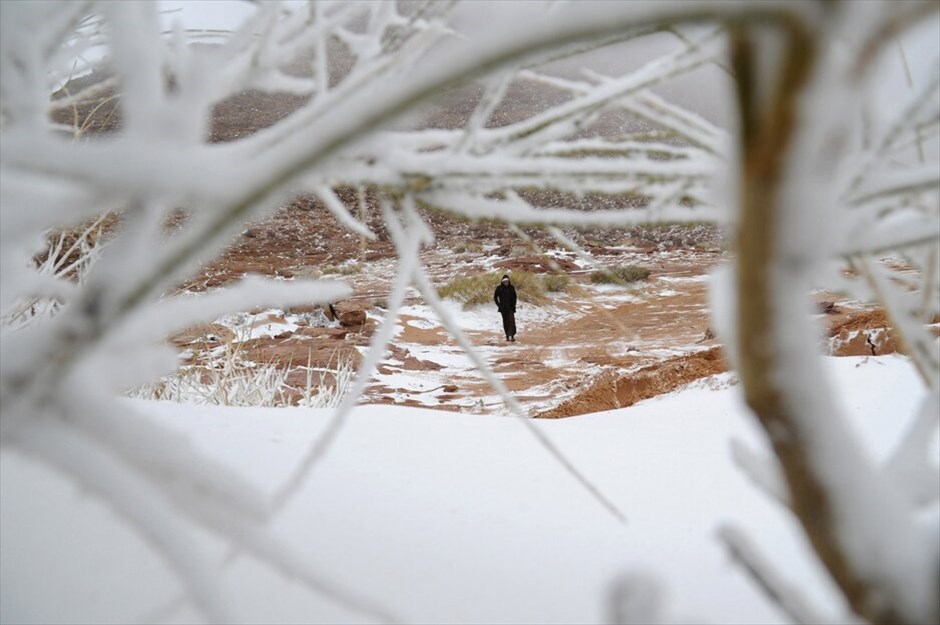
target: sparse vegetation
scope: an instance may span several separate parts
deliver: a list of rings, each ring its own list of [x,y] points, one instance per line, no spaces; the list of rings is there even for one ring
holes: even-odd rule
[[[633,265],[623,265],[595,271],[590,274],[590,281],[595,284],[625,284],[649,278],[650,270]]]
[[[439,296],[461,302],[464,309],[492,302],[493,293],[504,272],[498,271],[489,273],[464,276],[455,278],[439,289]],[[563,274],[541,275],[519,270],[511,272],[511,280],[516,290],[519,301],[540,306],[547,302],[546,292],[560,292],[567,288],[569,281],[568,276]]]
[[[332,265],[324,267],[321,271],[321,275],[351,275],[361,273],[364,268],[364,264],[360,262],[354,263],[346,263],[339,265]]]
[[[349,293],[342,285],[247,278],[229,290],[192,301],[171,300],[168,292],[230,243],[234,233],[300,191],[316,192],[339,223],[361,237],[376,234],[383,255],[398,261],[387,314],[362,357],[362,372],[347,397],[353,406],[388,348],[412,283],[484,380],[562,469],[619,522],[628,519],[592,475],[534,426],[506,374],[532,368],[516,356],[494,362],[433,299],[421,245],[432,238],[415,205],[512,224],[584,229],[692,216],[729,224],[733,252],[725,286],[711,289],[715,324],[740,375],[747,411],[766,436],[732,448],[733,462],[776,504],[818,559],[803,563],[833,583],[808,596],[796,582],[800,573],[751,540],[746,523],[721,524],[716,534],[743,572],[793,622],[940,623],[936,470],[922,442],[936,430],[937,342],[922,322],[938,312],[937,130],[940,83],[933,65],[937,2],[881,3],[599,3],[588,11],[574,2],[530,9],[495,2],[476,15],[453,3],[312,3],[300,10],[262,6],[232,31],[211,29],[192,37],[179,20],[143,3],[4,3],[0,124],[2,310],[19,325],[0,326],[0,451],[24,469],[3,482],[24,495],[8,509],[19,515],[27,550],[3,561],[4,571],[28,560],[39,575],[16,572],[17,611],[41,621],[49,588],[71,583],[70,576],[98,577],[53,615],[93,621],[104,596],[134,596],[114,612],[225,623],[245,620],[228,598],[242,589],[219,576],[218,544],[277,573],[337,606],[308,616],[323,621],[337,608],[367,621],[402,621],[383,604],[413,606],[376,580],[334,569],[336,558],[310,562],[270,526],[297,497],[350,419],[340,410],[324,426],[272,492],[244,477],[244,464],[186,443],[188,431],[112,398],[114,388],[144,385],[165,351],[161,335],[226,310],[290,303],[325,304]],[[879,301],[894,325],[918,384],[898,408],[899,443],[882,458],[870,454],[847,407],[853,388],[842,388],[819,355],[817,326],[808,314],[810,290],[841,284],[846,264],[859,276],[848,286],[854,299]],[[114,535],[90,516],[98,540],[57,580],[60,545],[43,540],[50,509],[69,531],[76,490],[94,495],[152,549],[174,578],[145,597],[92,574]],[[606,596],[605,613],[618,622],[670,621],[667,591],[640,569],[581,596]],[[48,264],[35,257],[47,236],[97,212],[125,210],[129,220],[85,282],[68,240],[49,244]],[[284,248],[256,273],[276,273],[300,259],[321,258],[332,242],[317,228],[310,239],[293,230],[263,232]],[[94,73],[101,49],[114,75],[101,85],[86,78],[61,99],[43,97],[67,76]],[[603,47],[632,43],[656,30],[674,44],[648,60]],[[434,97],[463,89],[479,91],[430,124],[420,119]],[[672,103],[657,86],[688,77],[690,91],[720,96],[718,102]],[[651,252],[702,243],[666,228],[633,243]],[[549,65],[590,68],[583,53],[595,51],[630,63],[560,78]],[[454,299],[492,301],[493,275],[454,287]],[[623,266],[594,273],[592,282],[625,284],[650,276],[645,269]],[[380,197],[376,210],[346,210],[332,186]],[[523,303],[545,299],[545,278],[513,273]],[[495,605],[527,614],[543,597],[510,589]],[[533,90],[521,101],[512,86],[525,80],[556,91],[529,117],[521,104],[544,99]],[[68,487],[35,491],[32,464],[52,469],[68,480]],[[181,205],[194,212],[175,239],[162,237],[167,210]],[[245,104],[279,96],[294,98],[300,108],[290,117]],[[402,559],[419,562],[425,554],[407,531],[426,524],[400,527]],[[216,129],[218,110],[237,107],[250,124]],[[933,34],[910,67],[900,39],[917,40]],[[633,127],[674,134],[638,146]],[[445,607],[460,615],[478,597],[455,594]],[[278,383],[276,370],[260,382],[248,375],[246,393]],[[242,276],[221,273],[200,281],[206,290]],[[353,507],[365,531],[383,520]],[[912,264],[900,281],[885,256]],[[705,109],[731,112],[721,127],[709,121]],[[392,457],[381,475],[404,484]],[[221,386],[208,370],[195,370],[195,381]],[[72,139],[113,130],[115,141]],[[220,37],[220,53],[193,52]],[[715,66],[728,75],[717,80],[697,71]],[[898,88],[897,52],[909,87]],[[382,509],[411,508],[409,500],[391,500]],[[349,264],[332,272],[344,277],[363,269]],[[554,538],[533,528],[533,546]],[[288,65],[311,52],[299,74]],[[876,96],[887,91],[894,102],[882,108]],[[304,539],[312,525],[296,515]],[[320,483],[343,472],[319,471]],[[814,227],[825,214],[833,228]],[[33,509],[48,493],[51,505]]]
[[[453,249],[454,252],[458,254],[467,253],[480,253],[484,250],[482,244],[476,241],[464,241],[457,244]]]
[[[558,273],[556,274],[547,274],[542,277],[542,281],[547,292],[565,292],[568,288],[570,283],[570,279],[568,275],[563,273]]]
[[[82,286],[88,273],[107,244],[103,239],[104,223],[109,216],[106,214],[78,228],[58,232],[47,236],[48,246],[45,251],[33,257],[32,261],[36,268],[37,273],[45,279],[62,279]],[[62,303],[58,297],[32,297],[22,298],[0,319],[0,325],[11,327],[22,327],[40,319],[47,319],[58,313]]]
[[[629,245],[638,243],[651,244],[663,249],[676,247],[713,249],[720,248],[725,244],[724,236],[720,228],[712,223],[695,221],[687,222],[670,222],[666,221],[646,224],[634,227],[630,232],[627,241],[620,243]]]
[[[510,251],[510,255],[513,257],[519,257],[530,256],[538,253],[538,248],[534,241],[528,240],[511,246]]]
[[[287,383],[291,367],[279,367],[273,363],[257,363],[245,358],[241,343],[234,340],[197,357],[198,363],[181,367],[178,372],[152,383],[135,388],[127,394],[135,398],[207,405],[280,407],[295,405],[323,408],[336,407],[352,382],[354,367],[351,361],[338,359],[335,365],[324,368],[314,367],[308,362],[306,368],[305,386],[299,387]]]

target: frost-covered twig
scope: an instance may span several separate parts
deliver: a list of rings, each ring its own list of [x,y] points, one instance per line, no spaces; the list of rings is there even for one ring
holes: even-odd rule
[[[931,79],[923,85],[918,93],[885,131],[880,139],[874,143],[873,148],[860,159],[860,164],[854,174],[845,185],[843,195],[855,193],[857,188],[891,150],[919,120],[923,112],[932,106],[940,93],[940,58],[934,64],[934,68],[930,73]]]
[[[860,185],[848,202],[851,206],[863,206],[869,203],[897,197],[911,196],[923,193],[937,192],[940,187],[940,175],[933,164],[899,171],[893,171],[870,179]]]
[[[693,70],[711,61],[716,53],[716,32],[666,57],[655,59],[638,70],[621,78],[604,81],[589,93],[510,127],[490,130],[486,141],[491,145],[513,143],[515,151],[524,151],[536,141],[543,142],[548,139],[570,134],[595,114],[608,106],[610,102],[643,92],[663,81]]]
[[[244,221],[265,216],[298,189],[319,189],[345,225],[364,235],[364,226],[332,199],[335,186],[366,187],[473,218],[582,227],[642,223],[651,217],[720,220],[727,215],[706,202],[709,180],[730,167],[741,195],[728,195],[740,207],[737,322],[742,334],[729,342],[747,394],[780,458],[793,507],[812,543],[855,611],[875,621],[930,621],[938,615],[935,554],[926,553],[909,512],[919,496],[896,486],[910,469],[924,475],[907,443],[888,467],[873,467],[845,422],[811,351],[816,339],[803,298],[817,270],[833,253],[867,254],[899,248],[927,269],[922,293],[907,297],[882,274],[877,287],[894,305],[892,317],[920,324],[936,306],[938,247],[914,232],[914,224],[936,225],[935,171],[869,173],[937,125],[936,86],[926,85],[898,121],[860,157],[844,159],[858,77],[882,45],[936,4],[883,5],[706,1],[694,2],[559,4],[544,14],[529,14],[520,32],[516,4],[493,5],[503,16],[434,50],[452,32],[442,19],[452,3],[419,4],[411,15],[396,3],[320,3],[298,10],[263,4],[216,49],[195,53],[178,25],[164,36],[152,5],[0,3],[1,200],[2,307],[37,290],[61,299],[62,311],[45,328],[2,329],[0,441],[6,450],[37,421],[63,422],[138,479],[182,521],[187,519],[316,587],[333,587],[261,531],[267,511],[237,477],[208,460],[153,421],[131,414],[109,396],[162,373],[176,361],[169,349],[148,342],[224,300],[209,298],[194,305],[157,301],[228,243]],[[574,95],[567,103],[500,129],[485,124],[509,79],[502,77],[474,116],[471,150],[455,150],[467,130],[378,132],[446,88],[517,67]],[[48,109],[75,106],[80,98],[48,99],[70,73],[91,67],[74,54],[110,42],[117,76],[79,94],[119,87],[124,125],[112,140],[66,143],[47,120]],[[725,133],[649,89],[721,57],[724,28],[734,31],[734,75],[741,89],[743,158],[726,158]],[[708,22],[711,34],[623,76],[564,82],[544,75],[541,62],[690,22]],[[123,226],[85,283],[75,286],[37,281],[24,269],[45,244],[39,234],[78,223],[114,208],[121,209]],[[500,385],[439,302],[416,258],[420,242],[399,243],[399,293],[365,359],[355,388],[275,501],[281,506],[332,442],[382,353],[409,280],[415,283],[497,390]],[[253,136],[222,145],[206,145],[214,105],[249,88],[311,96],[298,112]],[[615,108],[655,125],[644,137],[685,143],[660,151],[672,160],[661,162],[630,140],[569,141],[587,123]],[[522,187],[559,190],[576,195],[601,192],[635,195],[645,209],[595,212],[536,208],[518,197]],[[822,211],[835,206],[844,226],[878,229],[878,234],[827,238]],[[618,512],[528,420],[522,420],[550,453],[614,514]],[[925,375],[936,375],[923,333],[904,327],[905,342],[917,334],[915,362]],[[163,238],[163,218],[180,206],[191,215],[182,233]],[[348,74],[331,76],[330,41],[349,54],[353,65]],[[310,50],[311,76],[292,76],[284,66]],[[406,233],[425,233],[406,202]],[[849,59],[825,52],[831,41],[845,41]],[[695,209],[670,206],[680,192],[694,199]],[[346,590],[333,589],[342,602],[369,605]],[[918,220],[888,222],[910,208],[921,211]],[[391,229],[399,226],[399,216],[386,205],[382,215]],[[98,490],[114,487],[105,477],[88,474]],[[338,289],[307,293],[313,298],[337,295]],[[762,36],[784,33],[773,49]],[[200,595],[201,580],[186,577]]]
[[[731,443],[731,455],[735,463],[742,472],[770,498],[786,507],[790,506],[789,496],[785,479],[778,466],[774,463],[773,459],[760,457],[739,440],[733,439]]]
[[[0,310],[0,324],[18,326],[52,314],[60,307],[61,300],[54,294],[73,291],[83,285],[89,272],[107,244],[102,238],[104,222],[110,215],[104,214],[76,233],[62,232],[57,235],[44,253],[45,257],[36,269],[37,279],[33,286],[34,292],[26,294],[28,299],[16,303],[8,310]],[[74,240],[68,248],[64,247],[71,235],[74,235]],[[48,293],[41,293],[47,289]]]
[[[919,410],[904,436],[886,463],[884,469],[889,479],[901,490],[906,493],[913,509],[920,508],[935,503],[940,497],[940,469],[928,453],[928,442],[940,425],[940,389],[934,388],[923,401]]]
[[[909,212],[890,220],[884,219],[883,208],[879,206],[870,211],[853,212],[845,215],[846,225],[845,232],[846,240],[835,249],[837,255],[849,258],[887,253],[925,246],[937,246],[940,241],[940,218],[920,213]],[[926,283],[930,283],[929,267],[923,267],[928,273]]]
[[[513,79],[515,68],[507,68],[487,82],[480,100],[473,112],[463,134],[460,139],[454,146],[454,151],[459,152],[468,148],[472,149],[478,131],[485,126],[494,111],[502,101]]]
[[[317,195],[332,214],[339,222],[350,230],[368,239],[374,240],[376,236],[363,222],[356,220],[342,202],[338,198],[333,190],[326,186],[322,185],[316,189]]]
[[[743,133],[738,229],[737,355],[746,399],[771,440],[787,481],[791,506],[819,556],[856,613],[875,622],[929,622],[937,618],[940,600],[936,592],[937,554],[926,554],[905,500],[879,473],[848,426],[819,359],[808,346],[816,341],[806,299],[814,272],[826,258],[826,232],[818,227],[817,208],[834,199],[829,183],[838,164],[826,150],[847,134],[844,112],[832,102],[848,102],[852,77],[845,74],[845,61],[822,43],[817,32],[789,31],[787,52],[781,57],[751,33],[735,32],[732,49]],[[778,63],[775,74],[784,77],[779,83],[765,86],[752,81],[762,54]],[[791,124],[793,109],[815,124]],[[772,102],[769,112],[761,108],[761,102]],[[841,28],[851,28],[852,22],[838,23]]]
[[[829,618],[824,618],[819,609],[812,605],[800,591],[787,581],[782,576],[760,552],[756,545],[740,530],[734,527],[726,525],[718,529],[718,536],[735,562],[741,565],[767,597],[795,622],[800,625],[821,625],[832,622]]]
[[[463,332],[458,324],[443,305],[435,289],[423,268],[417,263],[413,270],[412,277],[416,286],[428,304],[464,351],[484,378],[500,396],[508,409],[515,415],[543,448],[595,499],[617,519],[624,524],[628,521],[625,514],[592,482],[577,468],[547,436],[543,431],[533,424],[525,410],[502,383]],[[430,232],[410,205],[413,200],[405,199],[406,215],[412,228],[416,228],[428,236]],[[405,231],[398,226],[389,224],[391,234],[401,240],[407,240]]]
[[[597,210],[588,212],[554,208],[536,208],[521,200],[514,201],[509,197],[502,200],[495,200],[488,197],[439,192],[416,193],[417,198],[423,205],[477,220],[508,221],[521,225],[552,225],[562,227],[614,227],[639,225],[648,222],[647,212],[641,210]],[[694,208],[671,207],[662,211],[660,218],[664,220],[685,222],[694,221],[720,221],[727,214],[722,210],[705,206]]]
[[[54,467],[66,477],[97,496],[116,514],[127,521],[155,550],[179,577],[193,602],[212,622],[228,623],[236,620],[218,582],[218,576],[209,558],[197,541],[195,533],[147,481],[134,474],[127,466],[111,457],[108,452],[64,425],[37,421],[17,432],[15,439],[16,446],[43,463]]]
[[[937,353],[935,341],[917,314],[917,309],[913,302],[914,296],[901,290],[890,281],[882,267],[864,255],[856,258],[855,265],[869,283],[884,306],[902,342],[907,348],[914,364],[925,385],[934,389],[940,387],[940,354]]]
[[[417,236],[407,240],[394,239],[399,259],[399,265],[387,303],[386,313],[381,324],[371,339],[369,348],[361,360],[354,382],[318,438],[301,460],[296,468],[274,496],[272,507],[276,511],[282,508],[303,484],[316,464],[326,455],[345,424],[349,414],[361,396],[385,352],[396,327],[399,310],[403,304],[412,273],[419,260],[418,253],[423,240]],[[387,224],[396,217],[387,199],[381,201],[383,216]]]
[[[607,603],[608,615],[607,622],[616,625],[667,625],[672,622],[666,618],[665,609],[664,588],[660,581],[645,573],[629,573],[619,575],[612,583],[608,592]]]

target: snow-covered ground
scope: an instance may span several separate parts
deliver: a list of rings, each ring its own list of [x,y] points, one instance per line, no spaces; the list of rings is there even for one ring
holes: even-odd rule
[[[835,619],[842,611],[792,519],[780,506],[759,494],[732,463],[728,444],[736,438],[758,451],[768,447],[742,405],[739,388],[724,375],[622,410],[537,424],[628,517],[621,525],[565,473],[514,419],[385,406],[359,407],[329,455],[270,529],[329,578],[375,600],[404,622],[456,622],[573,623],[606,621],[611,584],[624,573],[648,574],[663,583],[668,618],[695,623],[777,623],[786,621],[728,557],[716,537],[717,528],[729,522],[749,533],[786,577]],[[159,559],[102,505],[64,479],[6,450],[0,459],[2,549],[0,553],[0,614],[4,623],[89,622],[138,622],[152,618],[180,589]],[[323,427],[329,412],[303,409],[235,409],[137,401],[137,405],[186,435],[194,444],[235,469],[264,492],[275,491]],[[924,391],[907,359],[896,355],[876,358],[828,358],[827,362],[870,451],[880,457],[892,449]],[[216,554],[230,604],[245,622],[359,622],[363,619],[244,556],[223,569],[226,546],[206,541],[208,550]],[[199,615],[190,607],[172,612],[166,622],[198,622]],[[931,454],[940,456],[936,439]],[[937,507],[928,521],[936,524]]]

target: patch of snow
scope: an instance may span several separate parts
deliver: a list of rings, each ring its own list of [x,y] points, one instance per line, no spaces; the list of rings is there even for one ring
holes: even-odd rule
[[[386,406],[361,406],[354,410],[340,445],[328,456],[274,525],[275,532],[331,579],[353,586],[383,603],[407,622],[600,622],[606,618],[605,593],[612,579],[626,571],[641,571],[664,581],[671,611],[705,622],[781,623],[787,620],[728,558],[716,539],[716,528],[730,521],[754,538],[770,559],[834,620],[842,609],[792,519],[777,505],[761,496],[733,465],[728,448],[733,438],[766,453],[768,444],[754,424],[737,387],[723,388],[724,374],[712,385],[704,383],[621,410],[537,424],[600,488],[628,513],[629,525],[618,525],[560,469],[513,419]],[[136,535],[126,530],[105,508],[46,469],[17,454],[2,455],[2,562],[4,620],[46,622],[84,617],[90,620],[133,621],[175,596],[179,588],[167,570]],[[326,424],[329,411],[304,409],[236,409],[135,401],[134,405],[183,434],[190,442],[268,493],[277,489]],[[905,420],[924,395],[916,374],[904,356],[828,359],[825,364],[849,399],[847,408],[872,454],[883,459],[902,436]],[[305,620],[347,621],[358,618],[244,556],[234,567],[219,568],[233,608],[245,622]],[[174,623],[199,619],[187,608],[173,619]],[[225,545],[208,544],[221,566]],[[414,384],[402,375],[395,383]]]
[[[398,372],[390,374],[377,374],[373,377],[383,384],[393,389],[397,388],[415,392],[422,393],[432,389],[440,385],[438,380],[428,380],[421,377],[419,372]]]
[[[284,311],[279,309],[270,309],[260,313],[254,314],[244,312],[228,314],[216,319],[213,323],[229,328],[234,333],[236,341],[245,341],[260,338],[270,338],[287,331],[296,331],[299,326],[297,322],[286,320]],[[297,317],[298,322],[301,317]]]
[[[407,325],[420,329],[424,329],[427,330],[431,329],[442,328],[440,324],[433,321],[429,319],[411,319],[407,321]]]
[[[699,274],[701,275],[689,276],[673,276],[665,275],[657,277],[657,280],[674,283],[704,282],[708,282],[709,278],[709,274]]]
[[[465,369],[472,366],[470,359],[458,348],[447,346],[426,346],[409,344],[408,349],[416,358],[426,361],[430,361],[448,368],[458,368]]]
[[[476,307],[464,311],[461,304],[448,300],[442,300],[443,304],[457,321],[461,329],[474,331],[489,330],[498,331],[501,327],[501,322],[494,308],[491,312],[481,307]],[[401,314],[421,318],[428,319],[430,323],[434,323],[439,325],[439,321],[433,311],[427,305],[419,305],[403,306],[400,311]]]
[[[587,284],[583,286],[603,295],[604,294],[623,293],[630,288],[616,284]]]

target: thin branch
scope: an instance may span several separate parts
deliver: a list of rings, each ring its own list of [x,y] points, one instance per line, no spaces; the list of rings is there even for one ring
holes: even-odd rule
[[[602,226],[624,227],[642,224],[648,222],[648,216],[644,210],[600,210],[587,212],[570,209],[535,208],[523,201],[513,201],[510,196],[503,200],[496,200],[485,197],[441,192],[416,193],[420,205],[476,220],[511,221],[519,225],[551,225],[563,227],[572,226],[582,228]],[[708,221],[720,222],[726,219],[725,211],[712,207],[703,206],[694,208],[670,207],[661,214],[662,220],[691,222]]]
[[[841,137],[836,109],[825,110],[826,132],[819,133],[820,124],[799,124],[808,115],[823,115],[823,104],[846,95],[847,85],[826,72],[836,66],[824,33],[788,32],[783,53],[755,39],[755,33],[736,30],[732,47],[742,127],[740,162],[740,218],[737,225],[737,319],[739,372],[747,402],[769,437],[787,480],[792,509],[819,558],[834,579],[852,610],[875,623],[928,622],[936,619],[936,559],[923,553],[903,499],[888,485],[852,433],[832,393],[827,374],[811,345],[818,339],[806,311],[805,295],[818,260],[816,250],[796,233],[805,231],[819,209],[819,199],[808,195],[826,186],[823,177],[831,168],[816,166],[828,142]],[[778,59],[774,92],[763,94],[752,81],[763,59]]]
[[[902,43],[900,39],[896,38],[897,45],[903,68],[904,68],[905,78],[909,89],[914,90],[914,84],[909,63]],[[926,161],[923,143],[919,130],[915,127],[914,132],[918,151],[918,155],[920,163],[925,163]]]
[[[413,270],[418,261],[418,251],[422,242],[420,238],[415,237],[406,241],[394,240],[399,259],[399,265],[387,303],[388,307],[381,324],[371,339],[368,351],[363,356],[356,374],[356,378],[315,443],[309,449],[290,476],[278,490],[273,499],[272,509],[275,513],[283,508],[303,484],[311,472],[327,453],[344,426],[352,409],[363,393],[387,347],[396,327],[399,310],[403,304]],[[387,202],[383,200],[382,209],[386,224],[396,218]]]
[[[563,234],[557,227],[547,227],[546,231],[556,240],[575,253],[592,268],[603,273],[610,282],[626,287],[631,286],[618,275],[602,265],[589,253]],[[614,327],[620,331],[622,337],[626,337],[631,334],[620,318],[616,316],[603,305],[590,302],[589,306]],[[544,255],[545,253],[538,244],[514,223],[509,228],[518,236],[528,243],[536,247],[539,252]],[[553,258],[546,255],[550,268],[558,273],[565,272]]]
[[[480,100],[474,110],[460,139],[453,147],[453,151],[458,153],[468,148],[472,149],[474,141],[479,130],[483,128],[501,102],[514,79],[515,68],[507,68],[497,74],[487,82]]]
[[[898,300],[903,296],[885,275],[882,268],[865,255],[853,259],[853,263],[858,269],[869,284],[889,316],[902,344],[906,347],[911,359],[923,382],[929,388],[940,388],[940,354],[937,354],[933,339],[916,318],[910,319]]]
[[[506,406],[519,420],[542,447],[597,501],[620,522],[626,524],[627,518],[623,512],[593,483],[580,471],[529,417],[525,410],[512,395],[472,344],[443,305],[423,267],[416,265],[412,274],[416,286],[426,301],[484,378],[500,396]],[[404,239],[407,233],[396,224],[389,223],[389,227],[393,237]],[[412,223],[420,223],[420,219],[412,208],[410,211]],[[410,203],[406,199],[406,207]]]
[[[324,162],[341,149],[449,85],[493,70],[540,50],[588,38],[600,38],[610,35],[622,27],[621,20],[602,19],[573,20],[563,28],[541,32],[536,28],[527,37],[509,39],[455,64],[449,60],[399,89],[393,90],[379,103],[366,103],[352,115],[343,110],[343,120],[327,114],[316,127],[313,141],[308,133],[299,133],[290,143],[302,142],[303,148],[299,153],[285,144],[285,151],[293,156],[247,190],[236,200],[221,209],[211,221],[194,230],[188,239],[154,262],[150,272],[140,277],[132,291],[123,296],[114,313],[113,323],[151,297],[168,278],[173,276],[208,245],[216,244],[232,224],[248,218],[260,206],[269,205],[277,194],[299,176]],[[628,20],[638,27],[669,21],[673,22],[724,19],[731,21],[766,21],[780,20],[791,25],[800,8],[784,9],[776,5],[708,5],[701,9],[664,4],[663,9],[644,16],[630,15]],[[57,361],[56,368],[69,367],[82,350],[74,349]],[[98,337],[91,335],[85,341],[94,341]]]
[[[783,578],[747,536],[740,529],[726,525],[718,529],[718,537],[725,546],[733,560],[743,568],[766,596],[798,625],[821,625],[834,622],[824,617],[821,611],[815,606],[795,587]]]
[[[218,575],[196,541],[192,529],[186,526],[148,481],[139,477],[134,469],[112,457],[106,450],[60,423],[34,420],[27,427],[19,430],[14,440],[15,446],[43,463],[60,471],[63,477],[77,483],[79,487],[95,495],[116,514],[130,524],[179,577],[190,599],[212,622],[229,623],[237,621],[218,583]]]
[[[934,61],[930,79],[889,127],[879,140],[875,142],[873,149],[869,151],[861,161],[857,170],[844,186],[840,196],[844,197],[855,192],[865,179],[884,158],[894,145],[901,139],[912,124],[916,123],[926,109],[933,101],[940,87],[940,59]]]
[[[320,185],[315,190],[315,192],[333,216],[344,226],[355,233],[371,240],[376,240],[376,235],[363,223],[355,219],[346,207],[339,199],[331,188],[325,185]]]
[[[732,439],[731,444],[731,451],[732,459],[738,467],[765,495],[781,504],[786,508],[790,508],[790,499],[785,477],[773,458],[762,458],[737,439]]]
[[[937,466],[930,457],[928,441],[940,424],[940,388],[934,388],[923,401],[918,411],[897,447],[885,464],[884,470],[897,488],[907,492],[912,509],[924,507],[937,501],[940,496],[937,487],[940,477]]]

